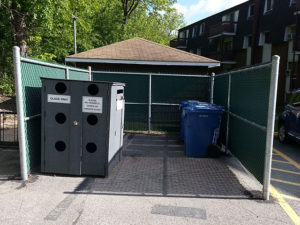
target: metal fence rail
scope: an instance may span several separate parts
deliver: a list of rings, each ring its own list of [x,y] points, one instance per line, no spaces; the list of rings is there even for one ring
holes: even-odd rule
[[[126,98],[125,116],[125,130],[134,131],[146,131],[150,133],[153,131],[159,131],[178,132],[179,130],[180,119],[178,107],[180,102],[186,100],[196,100],[208,102],[211,96],[210,90],[211,84],[211,76],[207,75],[173,74],[145,73],[121,72],[93,71],[93,80],[98,81],[113,81],[126,83],[125,100]]]
[[[18,145],[18,132],[17,113],[15,112],[0,112],[0,147],[17,147]]]

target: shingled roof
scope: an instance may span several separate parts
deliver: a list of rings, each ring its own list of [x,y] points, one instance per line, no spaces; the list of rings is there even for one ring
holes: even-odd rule
[[[218,61],[184,51],[173,48],[140,38],[134,38],[119,42],[113,44],[90,50],[76,54],[66,57],[66,62],[78,62],[101,63],[135,64],[156,65],[199,66],[206,66],[210,67],[219,66],[220,64]]]

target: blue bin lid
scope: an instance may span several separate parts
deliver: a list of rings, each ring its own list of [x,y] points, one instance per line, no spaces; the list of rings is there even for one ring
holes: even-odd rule
[[[186,101],[182,101],[179,106],[180,111],[182,108],[188,107],[186,106],[192,106],[201,105],[210,104],[206,102],[202,102],[194,100],[188,100]]]
[[[191,112],[200,113],[205,113],[209,112],[216,113],[223,113],[225,112],[225,108],[222,106],[217,105],[213,104],[211,104],[207,103],[209,104],[198,105],[191,107],[189,107],[185,108],[186,113],[193,113]]]

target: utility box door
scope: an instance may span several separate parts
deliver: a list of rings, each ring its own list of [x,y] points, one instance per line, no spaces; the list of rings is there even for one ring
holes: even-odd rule
[[[109,91],[109,86],[105,84],[99,83],[83,83],[82,100],[82,107],[80,110],[82,114],[83,121],[82,122],[83,127],[82,134],[82,175],[105,175],[107,145],[108,143],[107,138],[107,130],[109,119]]]
[[[44,127],[43,131],[44,135],[44,152],[41,153],[44,154],[42,165],[42,169],[44,172],[55,173],[81,175],[80,166],[81,134],[81,112],[78,111],[77,104],[70,104],[80,97],[80,93],[76,92],[76,91],[72,93],[72,89],[76,88],[77,83],[72,84],[67,82],[51,80],[43,88],[45,97],[43,103]]]

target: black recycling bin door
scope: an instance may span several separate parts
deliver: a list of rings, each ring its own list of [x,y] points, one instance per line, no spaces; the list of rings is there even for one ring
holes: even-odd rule
[[[99,83],[89,84],[91,83],[84,83],[82,93],[82,106],[80,109],[83,118],[82,125],[83,126],[82,133],[82,175],[97,175],[104,176],[107,164],[106,159],[108,139],[107,132],[109,122],[107,118],[108,118],[109,107],[108,96],[109,94],[108,90],[107,85]]]
[[[69,174],[80,175],[81,173],[81,160],[80,162],[81,154],[81,146],[82,142],[81,138],[82,122],[82,115],[79,109],[79,104],[74,103],[78,100],[80,104],[80,92],[73,92],[71,97],[72,89],[80,88],[80,84],[76,83],[71,84],[67,82],[54,80],[49,80],[46,87],[44,86],[43,91],[47,93],[46,97],[47,101],[42,103],[43,107],[44,126],[42,131],[43,133],[44,140],[42,140],[44,148],[42,159],[45,159],[41,164],[42,172],[51,173]]]
[[[77,175],[86,175],[107,176],[110,171],[117,161],[121,159],[123,139],[124,95],[124,84],[107,82],[96,82],[42,78],[42,132],[41,171],[47,173],[51,173]]]

